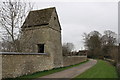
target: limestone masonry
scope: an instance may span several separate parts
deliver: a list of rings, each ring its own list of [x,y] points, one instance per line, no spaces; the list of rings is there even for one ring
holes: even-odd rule
[[[5,78],[9,78],[16,77],[28,74],[31,74],[40,71],[47,70],[59,67],[67,66],[79,63],[86,60],[87,59],[86,56],[82,57],[78,56],[79,57],[63,57],[62,52],[61,34],[61,28],[58,17],[55,7],[51,8],[43,9],[42,10],[30,11],[22,27],[22,33],[20,41],[20,45],[23,46],[20,48],[22,52],[20,53],[12,54],[3,54],[2,57],[2,77]],[[37,53],[38,54],[33,54],[35,53]],[[24,54],[27,53],[29,54]],[[32,54],[30,54],[31,52]]]

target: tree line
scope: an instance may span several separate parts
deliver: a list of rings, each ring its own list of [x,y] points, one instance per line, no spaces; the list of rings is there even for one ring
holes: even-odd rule
[[[106,30],[105,32],[104,30],[104,34],[101,34],[101,33],[97,31],[93,31],[87,34],[88,33],[84,33],[84,37],[83,35],[84,38],[83,38],[86,49],[87,47],[88,53],[88,57],[91,58],[96,58],[105,59],[103,58],[111,59],[115,60],[117,63],[117,57],[118,49],[117,38],[117,34],[114,32],[110,30]]]
[[[114,32],[110,30],[106,30],[105,29],[104,34],[99,33],[101,32],[95,31],[91,31],[91,32],[87,34],[88,33],[84,33],[83,36],[84,43],[87,53],[88,58],[94,58],[103,59],[107,58],[105,59],[110,59],[115,61],[116,64],[117,60],[118,48],[117,39],[117,34]],[[64,56],[71,56],[78,55],[78,52],[76,51],[73,52],[72,50],[74,49],[74,44],[72,43],[64,43],[62,46],[63,57]]]

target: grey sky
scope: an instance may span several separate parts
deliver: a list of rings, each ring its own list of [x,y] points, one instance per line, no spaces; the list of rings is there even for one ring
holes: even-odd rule
[[[75,46],[75,50],[84,49],[81,47],[84,47],[83,41],[83,37],[82,36],[84,32],[87,33],[92,32],[90,31],[96,30],[100,32],[101,33],[103,33],[104,30],[111,30],[117,33],[118,33],[118,4],[117,0],[106,0],[106,2],[101,2],[101,0],[90,0],[96,2],[91,2],[87,0],[76,0],[76,2],[74,2],[74,0],[69,1],[65,0],[59,0],[53,1],[55,0],[47,0],[41,1],[37,0],[33,0],[31,1],[35,3],[34,7],[35,11],[36,9],[38,10],[40,9],[52,7],[56,7],[60,22],[62,29],[62,43],[67,42],[72,42]],[[97,2],[98,1],[100,2]]]
[[[80,47],[84,47],[83,41],[83,37],[82,36],[84,32],[89,33],[91,31],[96,30],[100,32],[101,33],[103,33],[104,30],[111,30],[117,33],[118,33],[118,3],[116,2],[39,2],[35,3],[35,9],[41,9],[51,7],[56,7],[62,29],[62,43],[66,42],[70,42],[74,43],[76,51],[77,50],[82,48]]]

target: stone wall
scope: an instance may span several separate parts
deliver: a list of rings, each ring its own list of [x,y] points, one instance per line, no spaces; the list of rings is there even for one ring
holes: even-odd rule
[[[32,54],[25,54],[21,53],[23,54],[6,54],[0,55],[1,57],[2,55],[2,78],[12,78],[20,76],[34,73],[40,71],[49,70],[57,67],[57,66],[55,67],[55,65],[53,61],[52,57],[48,56],[50,55],[44,54],[38,54],[40,53]],[[66,57],[63,57],[63,66],[67,66],[77,64],[86,60],[88,58],[85,56],[70,56]]]
[[[67,66],[77,64],[79,63],[87,60],[87,56],[64,56],[63,59],[63,66]]]
[[[22,75],[34,73],[40,71],[52,69],[54,65],[53,66],[53,61],[47,54],[41,55],[43,54],[33,54],[35,55],[31,54],[28,55],[24,54],[16,54],[12,55],[12,54],[5,55],[6,54],[2,55],[2,78],[10,78],[17,77]]]

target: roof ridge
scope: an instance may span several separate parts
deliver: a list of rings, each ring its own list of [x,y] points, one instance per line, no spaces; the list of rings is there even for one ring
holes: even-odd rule
[[[39,25],[48,24],[51,18],[52,14],[55,9],[56,12],[56,8],[54,7],[49,7],[51,8],[47,8],[38,10],[30,11],[25,21],[25,23],[24,21],[22,28],[24,25],[24,28],[29,26],[30,27],[34,25],[35,27],[35,25]]]
[[[45,8],[38,10],[33,10],[29,12],[32,12],[39,11],[51,9],[57,9],[54,7],[48,7],[50,8]]]

